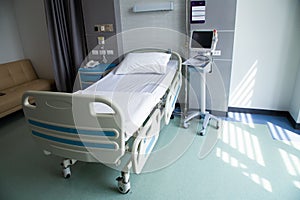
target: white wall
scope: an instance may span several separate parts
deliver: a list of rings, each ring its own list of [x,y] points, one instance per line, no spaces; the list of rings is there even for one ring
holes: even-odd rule
[[[290,113],[297,123],[300,123],[300,63],[299,61],[298,67],[297,80],[295,84],[293,96],[292,96],[290,109],[289,111]],[[300,15],[299,18],[300,20]]]
[[[146,3],[161,2],[161,0],[152,0],[151,2],[148,0],[127,0],[125,1],[121,0],[120,3],[121,18],[121,22],[123,34],[123,47],[125,52],[133,49],[146,47],[167,48],[171,48],[176,51],[182,54],[186,53],[185,44],[185,0],[174,0],[174,11],[166,11],[134,13],[132,11],[133,6],[137,3]]]
[[[294,86],[294,90],[293,95],[291,101],[290,109],[289,111],[293,117],[295,119],[296,123],[300,123],[300,62],[299,55],[298,56],[298,71],[295,84]],[[300,25],[298,20],[298,23],[296,27],[296,35],[298,32],[298,36],[297,34],[298,38],[300,34]],[[298,1],[298,17],[296,18],[300,19],[300,1]],[[300,40],[298,39],[296,39],[298,43],[298,46],[300,46]],[[297,7],[297,5],[294,6]],[[299,54],[299,52],[297,53]]]
[[[17,60],[24,58],[23,50],[16,20],[14,12],[13,1],[9,0],[1,0],[0,3],[0,42],[1,46],[0,51],[0,63],[4,63]]]
[[[44,78],[53,78],[52,64],[48,36],[46,24],[45,11],[44,6],[42,0],[14,0],[14,5],[16,17],[20,35],[24,51],[24,56],[31,60],[37,73],[39,77]]]
[[[252,108],[289,111],[290,107],[290,103],[294,92],[300,92],[293,89],[297,79],[296,77],[300,62],[299,57],[300,48],[299,37],[300,33],[299,12],[299,1],[293,0],[279,1],[281,0],[257,0],[247,1],[239,0],[237,7],[237,15],[233,65],[231,81],[229,106],[235,107]]]

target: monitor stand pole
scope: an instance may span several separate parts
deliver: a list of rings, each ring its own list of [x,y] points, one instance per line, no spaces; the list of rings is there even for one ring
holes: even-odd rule
[[[200,111],[192,113],[191,114],[186,116],[186,113],[184,113],[184,116],[185,118],[183,122],[183,126],[184,128],[188,128],[189,126],[189,121],[196,117],[201,116],[199,117],[204,118],[202,125],[202,129],[200,130],[199,135],[204,136],[206,133],[206,129],[211,119],[215,120],[216,122],[216,128],[218,129],[219,127],[220,119],[206,111],[206,75],[207,71],[201,67],[203,69],[199,69],[201,70],[202,77],[201,86],[201,107]],[[211,62],[208,64],[206,65],[211,65]],[[187,87],[187,84],[185,84],[185,87]],[[204,67],[205,68],[209,66]],[[184,90],[187,91],[187,89]]]

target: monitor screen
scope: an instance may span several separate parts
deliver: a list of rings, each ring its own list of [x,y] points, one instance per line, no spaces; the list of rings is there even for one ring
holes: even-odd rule
[[[193,30],[190,44],[190,48],[195,49],[210,49],[212,48],[213,36],[214,35],[213,31],[194,31]]]

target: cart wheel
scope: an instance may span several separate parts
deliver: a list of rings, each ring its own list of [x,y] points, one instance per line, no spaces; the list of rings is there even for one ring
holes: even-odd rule
[[[64,178],[67,179],[71,177],[71,171],[70,167],[66,167],[68,168],[63,168],[63,170],[62,170]]]
[[[129,180],[126,184],[123,180],[124,180],[123,177],[119,177],[116,179],[118,182],[118,188],[119,192],[123,194],[127,194],[130,190],[130,184]]]
[[[201,136],[204,136],[205,134],[205,129],[202,128],[199,132],[198,134]]]
[[[190,124],[191,123],[184,122],[183,125],[184,128],[188,128]]]

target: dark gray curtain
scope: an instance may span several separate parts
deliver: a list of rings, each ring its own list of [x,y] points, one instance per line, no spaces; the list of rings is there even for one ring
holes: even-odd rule
[[[81,0],[44,0],[48,30],[53,64],[55,80],[58,91],[65,92],[72,92],[74,82],[76,77],[77,71],[81,64],[87,54],[87,51],[85,39],[84,24],[82,10]]]

